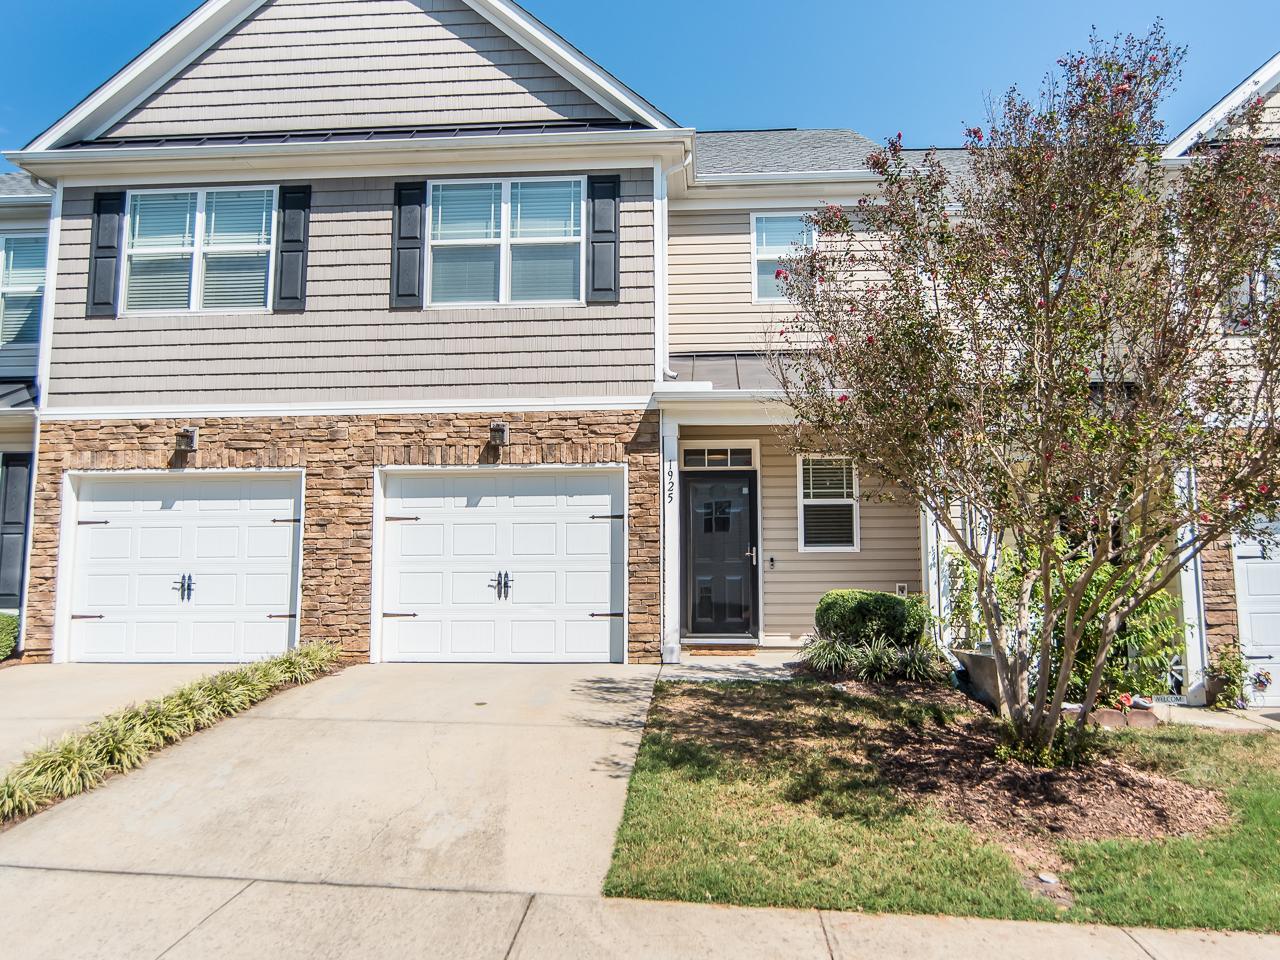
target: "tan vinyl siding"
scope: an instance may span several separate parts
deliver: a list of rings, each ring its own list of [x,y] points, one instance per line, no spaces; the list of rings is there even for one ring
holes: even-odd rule
[[[670,340],[672,353],[713,352],[747,352],[777,347],[781,330],[787,327],[796,310],[790,302],[753,303],[753,276],[755,269],[752,213],[810,212],[803,206],[787,211],[768,210],[682,210],[671,213],[669,235]]]
[[[166,136],[296,130],[475,124],[610,118],[608,111],[460,0],[271,0],[107,132],[106,137]]]
[[[752,304],[754,262],[750,211],[697,210],[671,212],[669,232],[670,347],[673,352],[750,351],[765,348],[793,311],[788,303]]]
[[[699,439],[715,440],[756,439],[761,442],[761,495],[764,641],[769,642],[796,642],[813,631],[813,612],[820,597],[829,589],[854,588],[894,592],[898,583],[906,583],[911,593],[922,591],[921,535],[918,506],[901,498],[886,503],[879,494],[884,493],[866,477],[860,477],[862,500],[860,507],[860,552],[800,552],[798,541],[797,461],[768,427],[681,427],[680,441]]]
[[[643,395],[652,386],[654,330],[652,172],[644,169],[622,172],[620,301],[618,305],[504,307],[391,311],[389,307],[393,178],[314,181],[306,313],[195,314],[191,313],[86,318],[85,309],[93,188],[76,188],[65,191],[51,373],[47,391],[51,406],[68,407],[182,403],[471,400]]]

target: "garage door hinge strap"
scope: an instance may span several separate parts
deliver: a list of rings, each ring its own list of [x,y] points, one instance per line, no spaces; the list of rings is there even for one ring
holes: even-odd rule
[[[588,519],[595,520],[607,519],[610,520],[620,520],[625,519],[625,514],[613,514],[611,515],[591,515]]]
[[[387,522],[410,522],[417,521],[421,519],[419,516],[387,516],[383,519]]]
[[[624,613],[618,612],[612,612],[608,613],[594,613],[588,614],[592,618],[620,618],[624,617]]]
[[[389,618],[418,618],[418,613],[384,613],[382,617]]]
[[[268,619],[296,619],[297,615],[295,614],[272,614],[268,615]]]
[[[82,520],[77,522],[79,526],[86,526],[109,525],[110,521],[106,520],[98,520],[94,521]]]
[[[70,616],[72,620],[101,620],[106,619],[104,615],[74,615]]]
[[[300,518],[290,518],[288,519],[274,519],[270,522],[274,524],[298,524],[302,522]]]

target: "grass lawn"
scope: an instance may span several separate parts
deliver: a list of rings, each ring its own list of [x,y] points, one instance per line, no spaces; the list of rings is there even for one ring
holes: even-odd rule
[[[1063,860],[1063,880],[1076,901],[1068,908],[1027,890],[1023,867],[1010,855],[1009,837],[953,819],[927,796],[928,777],[906,780],[926,790],[904,790],[901,775],[891,782],[886,766],[899,730],[926,737],[972,719],[965,707],[946,696],[941,703],[888,691],[848,694],[827,683],[659,684],[634,772],[605,893],[614,896],[754,905],[1085,921],[1118,924],[1280,931],[1280,736],[1234,735],[1180,728],[1114,736],[1116,758],[1140,770],[1223,790],[1237,821],[1198,838],[1083,843],[1047,835],[1039,842]]]

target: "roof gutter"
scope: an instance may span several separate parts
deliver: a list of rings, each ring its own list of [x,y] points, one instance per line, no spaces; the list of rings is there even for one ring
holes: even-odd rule
[[[81,167],[110,160],[129,162],[172,161],[230,158],[256,159],[271,158],[365,156],[371,151],[382,153],[414,153],[538,147],[672,143],[682,143],[693,137],[692,129],[680,128],[675,130],[603,131],[524,134],[482,135],[442,139],[416,138],[318,143],[149,147],[120,147],[14,151],[3,153],[5,159],[24,168],[48,164],[58,168]]]

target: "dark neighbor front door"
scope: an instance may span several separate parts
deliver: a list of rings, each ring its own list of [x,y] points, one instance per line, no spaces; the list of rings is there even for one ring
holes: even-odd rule
[[[754,637],[757,624],[756,474],[752,472],[687,473],[682,474],[685,529],[683,551],[685,628],[688,635],[737,636]]]

